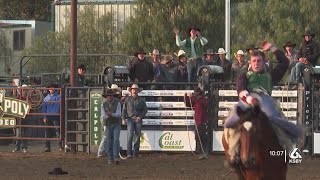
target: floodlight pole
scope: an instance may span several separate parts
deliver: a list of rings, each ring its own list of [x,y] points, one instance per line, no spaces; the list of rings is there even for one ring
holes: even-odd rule
[[[225,3],[225,48],[227,53],[226,56],[227,59],[230,59],[230,50],[231,52],[230,45],[230,23],[231,25],[230,20],[230,1],[232,0],[226,0]]]
[[[71,40],[70,47],[70,83],[72,87],[77,85],[75,80],[76,76],[77,58],[77,0],[71,0],[71,14],[70,18],[71,28],[71,37],[70,42]]]

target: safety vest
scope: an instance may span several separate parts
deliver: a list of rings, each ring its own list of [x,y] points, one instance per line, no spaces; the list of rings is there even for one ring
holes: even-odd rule
[[[113,102],[111,102],[111,103],[107,101],[103,103],[103,107],[105,111],[106,112],[110,112],[114,113],[116,112],[119,101],[117,98],[114,98]],[[109,126],[113,124],[120,123],[120,117],[118,118],[114,117],[111,117],[107,118],[107,120],[103,122],[104,127],[105,126]]]
[[[203,51],[200,40],[201,39],[197,38],[196,39],[194,42],[194,46],[195,52],[197,57],[202,57],[203,55]],[[190,57],[191,55],[191,38],[187,38],[186,41],[185,48],[184,48],[186,55],[186,57]]]
[[[252,71],[248,71],[246,75],[248,82],[247,87],[251,92],[254,89],[262,88],[266,90],[267,90],[268,93],[271,94],[272,88],[272,80],[270,74],[267,72],[261,73],[257,73]]]

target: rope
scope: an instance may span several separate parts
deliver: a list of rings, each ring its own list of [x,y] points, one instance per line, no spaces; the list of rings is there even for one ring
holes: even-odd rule
[[[200,138],[198,128],[195,121],[195,117],[193,114],[194,125],[196,130],[197,136],[198,134],[199,141],[203,156],[206,158],[208,158],[208,157],[204,151],[203,146],[201,139],[201,136]],[[190,103],[190,107],[193,112],[194,110],[192,104],[191,98],[189,98]],[[191,147],[190,142],[190,136],[189,139],[189,144]],[[189,130],[188,132],[188,137],[189,135]],[[193,152],[192,150],[192,153],[196,156]],[[187,115],[186,113],[186,117],[187,119]]]

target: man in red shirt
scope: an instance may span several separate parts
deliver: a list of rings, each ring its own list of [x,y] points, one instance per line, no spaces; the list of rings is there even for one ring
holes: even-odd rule
[[[207,159],[208,149],[208,135],[207,131],[208,113],[208,100],[204,95],[203,91],[198,87],[194,88],[194,93],[186,93],[184,97],[184,101],[186,106],[188,107],[192,107],[193,108],[195,113],[194,116],[196,128],[195,130],[196,150],[198,153],[202,152],[202,154],[199,158],[200,160],[205,159]]]

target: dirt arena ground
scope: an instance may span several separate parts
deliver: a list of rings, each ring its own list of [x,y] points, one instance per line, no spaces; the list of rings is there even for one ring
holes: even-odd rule
[[[177,154],[157,153],[142,153],[142,157],[126,160],[122,160],[119,165],[107,165],[106,158],[97,158],[95,154],[76,153],[54,152],[49,153],[29,152],[25,154],[20,153],[0,152],[0,180],[19,179],[105,179],[191,179],[221,179],[225,180],[230,179],[236,179],[235,175],[228,169],[224,167],[223,162],[224,158],[222,154],[211,154],[208,160],[199,160],[190,153]],[[312,158],[304,158],[302,164],[294,165],[290,165],[287,175],[287,180],[293,180],[297,179],[310,180],[320,179],[320,160],[318,157]],[[48,175],[48,172],[53,170],[54,167],[60,167],[69,174],[57,176],[53,175]]]

